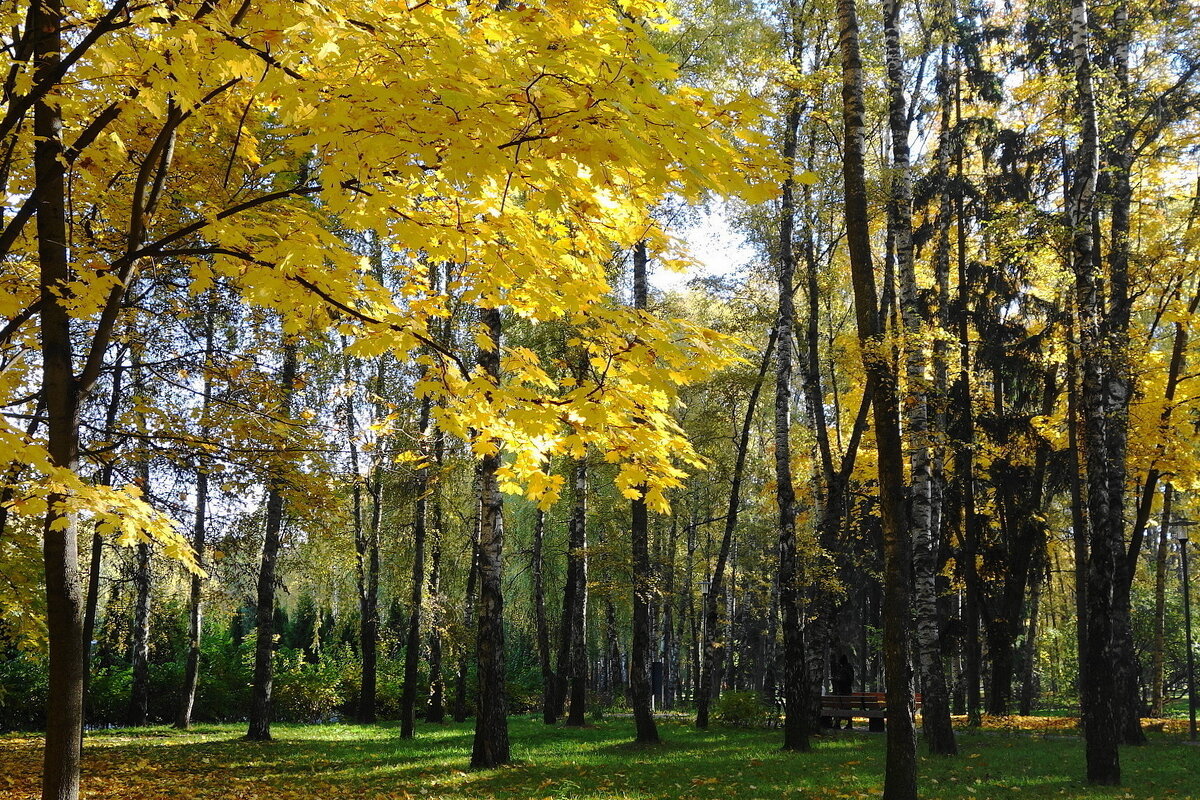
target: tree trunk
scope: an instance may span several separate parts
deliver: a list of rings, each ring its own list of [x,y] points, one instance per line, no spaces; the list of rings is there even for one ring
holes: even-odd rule
[[[423,464],[418,471],[417,496],[414,509],[413,536],[413,562],[411,578],[410,610],[405,648],[404,683],[401,700],[401,738],[411,738],[415,731],[417,683],[420,648],[420,632],[425,574],[425,547],[427,531],[428,495],[430,490],[429,467],[429,450],[431,401],[427,395],[420,400],[419,423]]]
[[[587,529],[586,525],[588,480],[587,455],[577,458],[574,467],[574,494],[572,511],[568,524],[567,568],[561,622],[561,639],[558,657],[558,674],[556,710],[559,714],[568,711],[564,725],[582,727],[586,722],[586,698],[588,667],[586,654],[587,584]],[[581,359],[579,369],[581,375],[583,367]]]
[[[1104,396],[1109,469],[1107,477],[1110,508],[1110,537],[1117,548],[1112,611],[1118,707],[1116,711],[1123,744],[1142,745],[1147,741],[1140,722],[1142,706],[1138,682],[1138,667],[1132,626],[1131,589],[1141,547],[1143,530],[1135,527],[1127,555],[1124,548],[1130,381],[1128,354],[1131,301],[1129,289],[1129,239],[1132,196],[1131,173],[1134,160],[1130,115],[1118,113],[1114,119],[1114,147],[1107,152],[1105,169],[1111,189],[1111,228],[1108,275],[1109,312],[1106,319],[1105,380]],[[1129,108],[1130,24],[1127,3],[1122,0],[1114,9],[1110,36],[1114,49],[1112,61],[1122,108]]]
[[[98,524],[93,527],[83,628],[83,654],[84,686],[83,701],[85,712],[85,725],[88,693],[90,683],[92,646],[98,609],[100,577],[105,543]],[[112,382],[112,392],[106,413],[105,428],[105,439],[115,436],[114,428],[121,401],[124,370],[124,353],[115,360]],[[99,478],[101,485],[111,485],[116,455],[112,452],[106,459]]]
[[[923,326],[927,321],[921,311],[914,266],[908,110],[904,95],[904,67],[899,32],[900,0],[884,0],[884,22],[892,161],[889,219],[900,286],[901,312],[905,331],[907,384],[904,404],[912,475],[909,518],[914,554],[916,630],[923,696],[923,730],[930,753],[953,756],[958,750],[950,720],[949,694],[943,661],[937,606],[937,534],[933,527],[933,476],[929,442],[928,396],[925,381],[926,358]]]
[[[1118,744],[1120,731],[1113,703],[1118,687],[1112,667],[1115,661],[1113,593],[1118,549],[1122,549],[1116,526],[1122,515],[1120,508],[1113,508],[1110,487],[1109,421],[1105,397],[1103,311],[1093,229],[1098,159],[1098,136],[1092,74],[1087,0],[1073,0],[1071,19],[1076,86],[1081,120],[1081,134],[1070,198],[1073,261],[1080,326],[1082,386],[1081,400],[1085,432],[1083,441],[1088,482],[1089,554],[1087,569],[1087,639],[1082,702],[1088,782],[1112,786],[1121,783]]]
[[[68,261],[64,170],[62,164],[62,116],[57,96],[46,95],[34,104],[34,183],[39,270],[42,389],[48,420],[48,451],[54,467],[75,471],[78,466],[79,436],[79,400],[73,374],[70,314],[66,306],[71,275]],[[42,800],[74,800],[78,799],[83,715],[83,603],[78,566],[78,542],[75,516],[64,508],[65,496],[50,492],[43,532],[43,556],[46,580],[47,628],[49,647],[48,696],[53,699],[48,705],[42,787]],[[34,31],[34,86],[53,78],[61,61],[62,0],[44,0],[31,6],[29,23]]]
[[[965,583],[964,612],[964,664],[965,702],[969,727],[980,727],[982,723],[981,686],[981,652],[979,636],[981,594],[976,564],[979,539],[979,522],[976,512],[974,474],[974,454],[975,432],[972,388],[970,327],[971,307],[969,292],[966,217],[964,195],[963,145],[960,139],[955,149],[956,186],[954,200],[957,223],[956,246],[958,312],[957,327],[959,357],[958,398],[958,438],[960,442],[954,453],[955,472],[961,497],[962,519],[959,566]],[[954,98],[956,127],[962,128],[961,97],[961,77],[956,69]]]
[[[641,486],[642,495],[631,501],[631,539],[633,592],[632,607],[632,641],[629,676],[630,700],[635,721],[636,743],[653,744],[660,741],[653,715],[650,667],[651,655],[651,605],[654,591],[652,570],[649,555],[648,528],[648,511],[644,494],[647,487]],[[647,308],[647,279],[648,255],[645,241],[639,241],[635,246],[633,254],[633,292],[634,308],[643,311]]]
[[[777,328],[771,334],[762,357],[757,378],[749,396],[738,439],[738,446],[732,476],[724,530],[708,594],[704,596],[705,633],[703,674],[698,685],[696,726],[702,729],[708,727],[710,699],[717,695],[721,681],[720,670],[716,668],[722,647],[719,637],[718,605],[717,599],[722,591],[725,569],[736,528],[740,503],[740,493],[755,410],[777,337]]]
[[[499,441],[489,443],[494,451],[481,457],[479,473],[481,508],[479,551],[479,586],[477,654],[478,662],[479,699],[471,761],[471,767],[491,768],[508,762],[510,758],[505,689],[505,669],[502,580],[503,531],[503,501],[498,486],[497,472],[501,464]],[[490,340],[488,347],[479,349],[478,364],[494,386],[500,386],[501,334],[502,318],[499,308],[487,308],[480,311],[480,317]]]
[[[794,175],[797,150],[797,135],[801,114],[801,100],[798,90],[788,92],[782,156],[790,171],[782,187],[777,279],[778,307],[775,330],[777,352],[776,359],[774,425],[776,496],[778,528],[779,602],[783,628],[784,651],[783,656],[784,732],[783,750],[807,751],[809,747],[808,681],[799,606],[801,579],[797,549],[795,493],[791,469],[790,422],[792,389],[794,309],[793,288],[795,271],[794,226],[796,211],[794,195]],[[789,44],[793,63],[799,60],[799,43],[796,3],[792,0],[789,5],[792,34]]]
[[[883,536],[884,570],[883,641],[888,713],[884,800],[915,800],[917,767],[913,698],[908,667],[908,620],[910,608],[910,550],[903,510],[904,468],[895,376],[883,344],[871,251],[864,162],[865,138],[862,71],[855,0],[837,0],[843,80],[845,214],[858,333],[866,371],[874,386],[873,404]]]
[[[180,704],[175,723],[176,728],[186,730],[190,727],[199,676],[203,619],[202,592],[202,578],[198,573],[190,576],[188,616],[188,634],[187,655]],[[198,566],[203,566],[206,542],[209,483],[209,459],[201,454],[196,465],[196,495],[192,536],[192,544]],[[216,304],[215,298],[210,298],[205,325],[205,351],[201,409],[200,414],[200,438],[206,441],[210,435],[209,414],[212,397],[212,364],[214,353],[214,336]]]
[[[256,617],[256,638],[254,668],[247,738],[251,740],[270,741],[271,701],[273,681],[273,667],[276,570],[283,519],[283,481],[280,475],[270,477],[265,514],[265,532],[258,579]],[[279,416],[285,419],[291,415],[297,369],[297,352],[295,343],[285,341],[283,348],[283,360],[280,378],[281,405]],[[282,466],[277,464],[272,467],[279,471]],[[283,452],[277,454],[281,459]]]
[[[433,488],[432,497],[432,528],[430,532],[431,550],[430,559],[429,592],[430,623],[429,628],[429,700],[425,717],[426,722],[439,724],[444,721],[444,698],[445,690],[442,661],[442,616],[440,590],[443,531],[444,522],[440,478],[444,455],[444,434],[435,428],[434,433],[434,461],[439,477]]]
[[[551,726],[557,722],[557,711],[554,700],[555,684],[555,677],[551,661],[550,637],[545,605],[544,566],[544,550],[545,512],[539,508],[536,513],[532,544],[531,563],[533,603],[539,664],[543,681],[542,706],[544,723]]]
[[[132,678],[130,698],[126,716],[127,724],[134,727],[147,725],[148,721],[149,695],[149,644],[151,599],[150,544],[141,541],[136,547],[133,581],[136,590],[132,630],[133,640],[131,655]],[[143,471],[144,489],[148,494],[148,467]]]
[[[1154,636],[1151,682],[1152,686],[1152,716],[1162,717],[1164,713],[1165,688],[1164,684],[1165,674],[1164,663],[1165,641],[1165,590],[1167,567],[1167,555],[1169,551],[1169,532],[1173,505],[1174,487],[1169,482],[1164,488],[1161,523],[1159,527],[1155,566],[1155,614],[1153,626]]]

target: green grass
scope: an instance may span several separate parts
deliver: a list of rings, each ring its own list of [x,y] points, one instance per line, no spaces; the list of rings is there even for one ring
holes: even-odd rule
[[[510,728],[515,764],[496,770],[467,770],[471,725],[419,726],[416,740],[402,741],[395,726],[276,725],[273,743],[242,742],[243,726],[201,726],[188,733],[159,728],[89,734],[86,744],[83,793],[90,798],[219,798],[226,800],[374,800],[378,798],[535,798],[613,800],[620,798],[719,798],[726,800],[877,797],[881,789],[884,736],[862,733],[817,739],[811,754],[782,753],[777,731],[716,728],[702,733],[678,721],[659,725],[666,744],[642,749],[631,744],[632,724],[627,720],[605,720],[585,729],[548,728],[535,720],[512,718]],[[921,798],[1200,798],[1200,748],[1183,744],[1177,735],[1157,735],[1147,747],[1122,749],[1125,788],[1105,789],[1084,786],[1082,742],[1075,736],[960,731],[961,757],[921,759]],[[35,736],[0,736],[0,798],[20,800],[36,798],[41,745]]]

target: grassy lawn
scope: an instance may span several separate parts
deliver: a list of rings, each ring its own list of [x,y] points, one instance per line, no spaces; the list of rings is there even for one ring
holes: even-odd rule
[[[535,720],[512,718],[510,727],[516,764],[495,771],[467,770],[471,725],[420,726],[416,740],[402,741],[395,726],[276,725],[274,743],[240,742],[244,726],[201,726],[188,733],[159,728],[89,734],[86,744],[83,789],[88,799],[217,798],[224,800],[395,800],[403,798],[568,798],[614,800],[618,798],[719,798],[726,800],[877,797],[881,788],[884,737],[860,733],[821,738],[809,754],[780,753],[778,731],[715,728],[701,733],[678,721],[660,725],[666,744],[644,749],[631,746],[632,722],[609,719],[586,729],[547,728]],[[1154,734],[1148,747],[1122,749],[1125,788],[1100,790],[1082,785],[1082,741],[1054,729],[1045,735],[996,730],[959,733],[963,755],[955,759],[922,758],[920,773],[922,798],[1200,798],[1200,748],[1183,744],[1177,734]],[[38,796],[41,740],[31,735],[0,736],[0,797],[9,800],[32,800]]]

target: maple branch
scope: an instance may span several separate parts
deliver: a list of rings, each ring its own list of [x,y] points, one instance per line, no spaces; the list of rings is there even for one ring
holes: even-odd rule
[[[39,312],[42,306],[43,301],[40,297],[29,306],[10,319],[3,329],[0,329],[0,347],[6,346],[11,338],[21,326],[31,318],[35,314]]]
[[[297,283],[337,310],[359,321],[369,325],[385,327],[397,332],[409,335],[441,356],[455,364],[464,378],[469,378],[470,370],[457,355],[434,340],[401,325],[376,318],[357,309],[334,297],[316,284],[301,276],[288,274],[285,278]],[[215,247],[180,248],[160,251],[155,254],[164,257],[180,257],[206,255],[226,255],[264,268],[277,269],[276,264],[256,257],[249,253],[231,248]]]
[[[75,389],[81,397],[86,394],[99,376],[103,360],[103,347],[111,336],[120,308],[120,302],[127,289],[127,283],[137,261],[141,258],[160,254],[164,246],[204,229],[213,223],[265,204],[292,196],[308,195],[320,191],[320,185],[306,185],[272,192],[246,201],[224,210],[211,218],[201,219],[136,250],[131,250],[111,264],[108,272],[117,274],[119,282],[110,293],[97,325],[85,365],[76,381]]]
[[[117,0],[114,4],[97,22],[70,52],[63,56],[53,69],[46,72],[44,78],[18,99],[11,100],[3,118],[0,122],[0,139],[7,137],[30,108],[54,88],[74,65],[100,37],[109,32],[123,26],[115,22],[116,18],[126,7],[128,0]]]

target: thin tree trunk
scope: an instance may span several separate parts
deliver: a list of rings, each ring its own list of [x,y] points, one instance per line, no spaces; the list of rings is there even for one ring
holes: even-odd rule
[[[544,550],[545,512],[539,508],[536,513],[533,535],[531,558],[532,588],[536,638],[543,689],[542,698],[543,720],[545,724],[552,725],[558,722],[554,699],[555,685],[555,675],[552,667],[549,629],[545,606],[544,561]]]
[[[933,523],[933,477],[929,443],[928,397],[924,377],[926,366],[923,325],[926,321],[921,311],[913,259],[912,204],[907,107],[904,96],[904,66],[899,34],[900,0],[884,0],[884,22],[892,161],[889,219],[900,286],[901,311],[906,341],[906,377],[905,420],[909,441],[912,477],[909,510],[914,556],[916,630],[923,691],[922,725],[930,753],[952,755],[958,752],[950,719],[949,694],[946,682],[937,609],[937,568],[938,548]]]
[[[974,473],[974,445],[975,441],[970,334],[971,306],[969,292],[967,246],[967,226],[964,196],[963,146],[960,135],[955,151],[956,186],[954,200],[957,223],[956,246],[958,313],[957,325],[959,360],[958,392],[959,396],[958,420],[960,445],[956,449],[954,459],[962,506],[961,568],[966,588],[964,603],[965,652],[964,665],[965,698],[969,727],[980,727],[982,723],[981,684],[981,652],[979,636],[981,594],[976,563],[979,539],[979,520],[976,513]],[[954,98],[956,127],[962,128],[961,93],[961,76],[956,69]]]
[[[478,662],[479,699],[471,761],[472,768],[488,768],[507,763],[510,759],[505,688],[505,669],[502,580],[503,531],[503,503],[496,476],[502,462],[498,441],[492,441],[494,451],[481,457],[479,470],[481,505],[481,517],[479,547],[479,586],[477,654]],[[500,370],[502,317],[498,307],[480,310],[480,317],[490,341],[488,348],[479,348],[478,364],[493,384],[499,386],[501,379]]]
[[[420,648],[420,632],[425,574],[425,547],[427,534],[429,479],[429,432],[431,405],[430,397],[426,396],[420,401],[419,423],[423,461],[418,473],[417,496],[414,509],[413,536],[413,563],[411,577],[410,610],[405,649],[404,674],[404,685],[401,698],[401,738],[411,738],[415,731],[417,683]]]
[[[1110,419],[1105,397],[1103,311],[1093,229],[1098,159],[1098,134],[1093,87],[1087,0],[1074,0],[1071,14],[1072,40],[1077,94],[1081,120],[1081,133],[1071,194],[1073,258],[1080,323],[1081,363],[1083,376],[1082,407],[1085,430],[1084,447],[1088,480],[1089,552],[1087,575],[1087,642],[1083,710],[1088,782],[1110,786],[1120,784],[1119,729],[1113,703],[1118,687],[1114,670],[1114,583],[1116,578],[1118,550],[1123,551],[1118,524],[1123,522],[1120,506],[1113,508],[1110,478],[1116,468],[1111,463]]]
[[[703,673],[698,685],[696,728],[708,727],[710,700],[718,694],[722,674],[716,667],[722,646],[718,633],[719,624],[717,598],[722,590],[726,564],[736,528],[740,504],[741,490],[754,414],[777,338],[777,327],[771,333],[764,351],[756,381],[749,396],[740,431],[734,467],[731,476],[731,484],[723,534],[708,594],[704,596],[705,636],[703,645],[705,651]]]
[[[270,477],[265,514],[265,532],[258,579],[257,596],[255,658],[247,738],[251,740],[266,741],[271,739],[271,701],[273,682],[274,618],[277,562],[283,519],[284,500],[282,492],[283,482],[281,476],[277,474]],[[297,369],[297,352],[295,343],[285,341],[283,347],[283,360],[280,378],[281,406],[279,415],[284,419],[291,415]],[[282,466],[277,464],[272,468],[279,470]]]
[[[86,725],[86,711],[90,681],[92,648],[99,602],[99,588],[105,543],[98,523],[93,527],[83,628],[83,654],[84,686],[83,699]],[[112,392],[106,413],[105,428],[105,438],[115,436],[114,428],[121,401],[125,354],[121,353],[115,361],[112,383]],[[98,481],[103,485],[111,485],[115,464],[116,453],[110,453],[107,458]]]
[[[429,533],[431,544],[429,586],[430,623],[429,628],[429,700],[425,717],[426,722],[439,724],[444,721],[444,702],[445,687],[443,675],[441,587],[440,583],[444,524],[441,485],[441,469],[444,459],[444,433],[434,428],[434,464],[439,477],[433,487],[431,516],[432,528]]]
[[[867,374],[873,378],[873,404],[883,535],[884,565],[883,641],[888,713],[884,800],[915,800],[917,767],[913,696],[908,668],[910,550],[903,510],[904,468],[895,376],[887,352],[881,352],[883,341],[871,252],[864,163],[865,139],[862,71],[855,0],[837,0],[843,83],[845,217],[860,345]]]
[[[649,554],[648,529],[648,510],[645,498],[646,486],[640,486],[641,495],[631,501],[631,539],[633,592],[632,607],[632,641],[629,676],[630,698],[635,723],[636,741],[642,744],[654,744],[660,741],[653,714],[650,667],[651,655],[651,606],[653,594],[653,577]],[[645,241],[639,241],[635,246],[633,254],[633,292],[634,308],[643,311],[647,308],[648,290],[647,283],[648,255]]]
[[[783,630],[784,649],[782,661],[784,706],[783,750],[807,751],[809,747],[809,725],[807,668],[799,606],[801,579],[797,547],[795,494],[791,469],[790,431],[795,318],[793,292],[795,268],[794,229],[796,210],[794,195],[798,129],[801,115],[801,100],[798,90],[791,89],[785,101],[786,111],[782,156],[790,171],[782,186],[777,281],[778,307],[775,329],[777,353],[776,358],[774,425],[776,496],[778,529],[779,601]],[[789,55],[793,64],[801,60],[796,1],[790,0],[788,8],[790,28]]]
[[[567,711],[566,726],[580,727],[586,724],[586,698],[588,667],[586,655],[587,583],[587,507],[588,475],[587,454],[576,459],[574,466],[574,494],[572,510],[568,525],[567,568],[561,622],[561,638],[558,659],[556,710],[559,714]],[[581,359],[579,369],[581,375],[583,367]]]
[[[1155,566],[1155,614],[1153,626],[1154,634],[1153,657],[1151,678],[1152,692],[1151,706],[1153,716],[1162,718],[1164,711],[1165,688],[1164,684],[1165,674],[1164,662],[1165,644],[1165,591],[1167,567],[1167,555],[1169,551],[1169,531],[1173,507],[1174,487],[1169,482],[1164,488],[1161,523],[1159,529]]]
[[[477,502],[470,543],[471,555],[464,600],[464,629],[469,632],[475,628],[477,587],[479,575],[479,547],[482,512],[481,504]],[[455,698],[452,716],[455,722],[464,722],[468,715],[467,686],[468,668],[468,649],[464,646],[459,654],[455,686]],[[475,480],[475,489],[478,496],[479,478],[479,469],[477,465]]]
[[[176,728],[186,730],[190,727],[199,676],[203,614],[202,579],[198,573],[190,577],[188,617],[188,647],[180,704],[175,723]],[[206,541],[209,482],[209,459],[201,455],[196,464],[196,495],[192,536],[192,544],[198,566],[203,566]],[[200,438],[207,441],[210,433],[209,414],[212,397],[212,366],[214,347],[216,300],[211,297],[205,324],[205,349],[202,397],[200,413]]]

